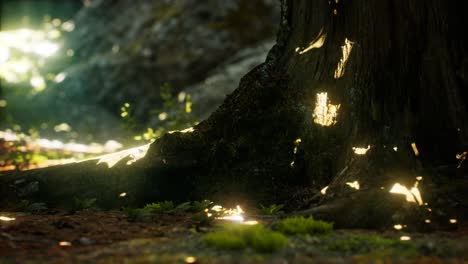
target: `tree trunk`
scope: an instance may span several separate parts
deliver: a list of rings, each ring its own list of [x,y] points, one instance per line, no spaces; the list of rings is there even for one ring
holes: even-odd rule
[[[123,161],[111,169],[87,163],[51,168],[3,177],[2,192],[17,197],[19,192],[10,188],[20,177],[39,184],[27,195],[55,204],[60,204],[71,197],[93,196],[108,206],[119,203],[117,193],[130,189],[137,196],[131,203],[140,203],[154,199],[194,199],[205,198],[250,199],[263,202],[287,203],[290,207],[311,208],[305,211],[333,221],[342,226],[384,226],[403,217],[400,208],[408,208],[403,196],[388,193],[395,182],[410,188],[418,181],[424,202],[441,209],[448,200],[453,204],[451,214],[463,212],[467,200],[463,190],[467,185],[466,166],[454,157],[468,149],[467,91],[468,71],[467,43],[460,34],[464,21],[465,3],[433,0],[403,1],[370,1],[326,1],[282,0],[282,19],[276,47],[271,50],[266,62],[248,73],[242,80],[237,90],[227,98],[221,107],[206,120],[195,127],[193,132],[168,134],[152,144],[145,157],[129,166]],[[424,206],[412,206],[419,214]],[[325,196],[319,191],[328,186]]]

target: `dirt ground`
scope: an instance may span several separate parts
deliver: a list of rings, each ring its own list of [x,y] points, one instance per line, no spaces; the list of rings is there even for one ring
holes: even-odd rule
[[[71,213],[57,211],[44,214],[11,213],[3,212],[0,216],[9,217],[10,221],[0,220],[0,263],[397,263],[468,263],[468,224],[457,222],[458,228],[449,232],[415,233],[406,233],[396,230],[377,231],[361,230],[337,230],[332,234],[325,237],[319,236],[305,236],[289,237],[289,244],[278,252],[270,254],[258,254],[249,249],[238,251],[226,251],[209,248],[201,239],[204,234],[213,230],[217,226],[198,229],[191,214],[172,215],[162,214],[142,222],[130,222],[125,214],[119,211],[95,211]],[[411,238],[404,247],[374,247],[370,241],[358,245],[337,243],[355,235],[372,235],[397,240],[404,235]],[[271,218],[261,220],[267,226],[272,222]]]

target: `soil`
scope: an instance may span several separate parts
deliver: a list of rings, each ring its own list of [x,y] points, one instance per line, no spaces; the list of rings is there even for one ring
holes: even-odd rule
[[[430,233],[406,233],[396,230],[373,231],[369,230],[336,230],[333,234],[326,236],[303,236],[289,237],[288,246],[278,252],[270,254],[258,254],[249,249],[238,251],[225,251],[209,248],[201,239],[204,234],[218,228],[217,224],[206,228],[199,228],[191,214],[161,214],[141,222],[130,222],[122,211],[84,211],[75,213],[56,211],[43,214],[16,213],[4,212],[0,215],[16,219],[12,221],[0,221],[0,263],[396,263],[468,263],[468,222],[457,222],[457,228],[452,231],[438,231]],[[355,235],[374,235],[397,240],[404,235],[411,237],[406,248],[373,248],[372,244],[365,244],[366,248],[356,248],[352,245],[336,247],[335,242]],[[255,217],[268,226],[276,218],[257,216]]]

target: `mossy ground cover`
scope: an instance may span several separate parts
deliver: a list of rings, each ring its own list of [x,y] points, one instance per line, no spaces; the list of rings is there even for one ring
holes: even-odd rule
[[[296,232],[286,235],[279,233],[279,223],[302,223],[306,226],[318,220],[302,219],[288,219],[281,221],[276,218],[258,218],[262,224],[255,226],[244,226],[232,224],[226,226],[217,221],[201,229],[196,227],[199,223],[194,216],[196,212],[166,213],[153,214],[144,221],[131,222],[123,211],[110,211],[106,212],[85,210],[73,213],[47,210],[38,214],[24,213],[0,213],[0,215],[17,218],[11,222],[0,221],[0,263],[82,263],[184,263],[192,257],[199,263],[341,263],[345,262],[362,263],[402,263],[417,262],[432,263],[456,261],[460,263],[468,258],[468,226],[463,221],[459,221],[459,229],[450,232],[418,233],[405,233],[394,230],[375,231],[369,230],[334,230],[326,232]],[[412,240],[406,241],[399,240],[402,235],[410,236]],[[60,241],[70,242],[71,246],[59,246]]]
[[[203,241],[208,245],[218,249],[236,250],[240,250],[248,248],[251,248],[258,252],[264,253],[275,252],[281,249],[287,245],[288,241],[286,237],[283,234],[266,229],[263,224],[251,225],[233,224],[224,225],[223,230],[214,232],[206,235],[203,237]]]

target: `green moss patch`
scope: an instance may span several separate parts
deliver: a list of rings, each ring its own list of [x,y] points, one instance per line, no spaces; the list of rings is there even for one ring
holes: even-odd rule
[[[275,229],[284,234],[290,235],[307,234],[312,235],[329,233],[333,231],[333,225],[334,224],[319,220],[316,220],[311,217],[306,218],[302,217],[295,217],[287,218],[279,222],[275,225]]]
[[[269,253],[277,251],[284,247],[288,241],[286,237],[280,233],[266,229],[263,225],[259,224],[253,226],[243,225],[228,225],[224,226],[223,230],[208,234],[203,237],[203,241],[212,247],[225,250],[239,250],[247,248],[251,248],[260,253]]]

